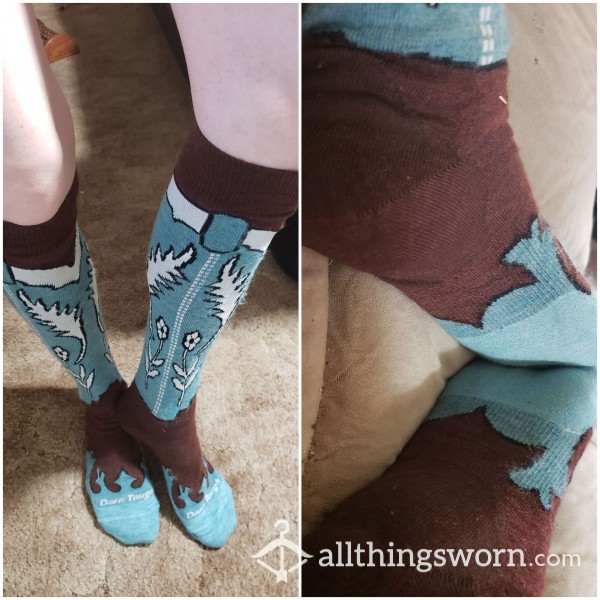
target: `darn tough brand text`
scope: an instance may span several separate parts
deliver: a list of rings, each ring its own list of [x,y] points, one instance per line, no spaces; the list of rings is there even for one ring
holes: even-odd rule
[[[116,499],[100,499],[100,506],[106,506],[126,503],[127,502],[133,502],[146,499],[154,494],[154,490],[151,489],[141,494],[128,494],[127,496]]]

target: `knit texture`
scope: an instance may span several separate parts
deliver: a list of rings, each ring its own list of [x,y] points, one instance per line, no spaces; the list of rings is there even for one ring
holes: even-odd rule
[[[341,503],[318,530],[303,540],[303,548],[314,556],[303,568],[303,595],[394,596],[538,596],[544,594],[545,566],[534,562],[537,555],[548,555],[553,524],[563,491],[590,436],[595,419],[596,371],[586,368],[539,369],[506,367],[478,359],[458,373],[450,382],[424,424],[416,432],[391,468],[379,479]],[[385,553],[390,547],[407,550],[403,565],[382,566],[376,556],[372,567],[333,565],[320,568],[318,560],[330,550],[336,564],[340,545],[344,549],[346,542],[368,549],[368,542]],[[515,555],[516,566],[510,567],[508,553],[499,556],[498,565],[485,564],[487,554],[480,554],[483,566],[475,564],[476,552],[496,549],[523,552]],[[453,566],[445,549],[463,553],[470,561]],[[433,551],[444,548],[444,562],[433,555]]]
[[[153,415],[164,420],[172,420],[182,410],[188,407],[198,388],[202,367],[208,351],[222,328],[241,300],[274,232],[251,229],[244,219],[223,214],[209,213],[195,206],[184,197],[173,177],[159,210],[150,245],[148,260],[148,284],[151,297],[144,351],[135,379],[136,386],[146,401]]]
[[[37,225],[27,226],[22,226],[3,220],[4,252],[4,261],[14,267],[25,269],[50,269],[73,263],[75,256],[75,243],[77,212],[78,178],[76,173],[74,180],[65,199],[54,216],[46,222]]]
[[[344,502],[302,546],[312,555],[346,541],[388,549],[388,543],[417,553],[421,549],[523,549],[528,563],[522,568],[443,566],[423,571],[415,568],[342,568],[309,561],[303,569],[303,595],[540,595],[544,586],[544,567],[530,564],[537,554],[548,550],[556,509],[595,422],[596,296],[537,210],[508,122],[507,66],[508,36],[502,5],[329,4],[308,6],[304,22],[303,93],[303,243],[337,261],[375,275],[397,287],[426,310],[460,343],[486,358],[506,366],[479,359],[452,379],[428,418],[384,476]]]
[[[245,219],[251,228],[276,231],[282,228],[285,221],[296,210],[298,203],[298,175],[296,171],[270,168],[247,162],[227,154],[212,144],[197,126],[190,135],[180,155],[174,173],[179,188],[187,199],[195,205],[210,213],[219,213]]]
[[[369,4],[355,3],[340,7],[330,4],[318,4],[311,6],[303,22],[303,31],[312,34],[319,32],[340,32],[351,44],[381,52],[389,52],[407,55],[425,55],[437,59],[450,59],[456,63],[474,63],[484,66],[505,60],[508,53],[508,28],[503,7],[498,5],[474,4],[457,5],[449,3],[427,4]]]
[[[595,318],[595,295],[538,212],[508,124],[507,64],[503,61],[484,66],[454,62],[450,49],[438,60],[412,56],[416,48],[411,45],[410,56],[360,47],[347,38],[344,27],[359,18],[353,4],[308,7],[303,62],[303,243],[339,262],[374,274],[396,286],[433,315],[443,327],[465,346],[488,358],[510,364],[560,364],[592,366],[595,362],[595,330],[586,324]],[[452,21],[444,21],[444,4],[435,9],[424,6],[391,4],[360,9],[380,19],[380,9],[395,15],[388,23],[402,22],[404,28],[419,30],[423,53],[430,53],[430,44],[421,29],[424,14],[452,37]],[[466,5],[453,5],[452,11],[463,11],[459,37],[469,30],[479,41],[479,12]],[[368,19],[362,30],[365,36],[373,36]],[[497,44],[504,29],[495,27]],[[322,10],[327,18],[324,24],[318,20]],[[495,4],[491,14],[503,9]]]

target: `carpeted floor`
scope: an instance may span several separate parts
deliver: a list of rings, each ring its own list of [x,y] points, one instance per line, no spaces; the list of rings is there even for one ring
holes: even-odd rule
[[[150,547],[126,547],[105,535],[95,524],[83,487],[83,409],[71,380],[5,301],[4,317],[4,594],[20,596],[282,596],[297,595],[297,574],[291,574],[288,582],[277,582],[274,575],[257,565],[252,556],[276,536],[273,524],[279,519],[290,520],[290,539],[297,541],[298,460],[297,415],[297,289],[268,257],[259,269],[245,304],[235,314],[207,361],[199,396],[198,425],[206,454],[229,479],[236,494],[239,528],[225,548],[215,551],[205,550],[185,536],[171,508],[157,465],[150,465],[162,508],[160,538]],[[128,381],[135,373],[143,341],[147,302],[145,256],[155,214],[183,141],[194,121],[187,86],[148,5],[53,5],[38,5],[35,12],[49,27],[75,35],[82,53],[53,65],[73,110],[81,193],[79,202],[80,222],[95,260],[104,315],[115,360]],[[264,559],[277,566],[277,556]]]

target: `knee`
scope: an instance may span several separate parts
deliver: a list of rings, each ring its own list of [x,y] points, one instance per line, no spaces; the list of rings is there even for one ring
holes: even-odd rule
[[[272,136],[276,136],[282,139],[297,139],[298,121],[298,99],[297,82],[291,82],[282,77],[275,76],[264,81],[253,90],[248,99],[247,112],[246,117],[255,123],[255,127]]]
[[[199,95],[194,95],[194,109],[198,126],[210,141],[225,152],[245,161],[273,168],[297,170],[298,161],[298,98],[297,81],[277,73],[264,73],[257,77],[247,78],[243,86],[224,86],[220,89],[207,90],[206,86]]]
[[[68,131],[59,135],[56,128],[31,128],[24,126],[17,135],[13,130],[8,136],[5,130],[3,163],[4,171],[4,220],[23,225],[33,225],[47,221],[56,213],[64,200],[73,182],[75,173],[75,155],[74,136]]]

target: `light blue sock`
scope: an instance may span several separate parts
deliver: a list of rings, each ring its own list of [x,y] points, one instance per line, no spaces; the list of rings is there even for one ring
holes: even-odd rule
[[[185,508],[180,508],[171,497],[174,510],[192,537],[208,547],[219,548],[224,545],[237,525],[237,521],[232,490],[223,476],[206,461],[204,461],[207,473],[202,483],[203,500],[198,503],[189,497],[189,489],[185,488],[180,490],[182,498],[185,504]],[[162,467],[169,491],[175,483],[175,478],[169,469]]]
[[[122,431],[116,421],[116,400],[124,384],[112,358],[101,319],[93,265],[83,236],[77,227],[75,235],[75,260],[73,264],[47,269],[25,269],[13,267],[4,262],[3,270],[4,292],[12,304],[39,336],[52,353],[69,372],[77,384],[80,397],[88,405],[86,435],[89,450],[86,454],[86,488],[95,514],[102,528],[124,544],[149,544],[156,538],[158,531],[158,502],[143,465],[137,444]],[[93,492],[91,484],[92,479],[97,490]],[[109,478],[108,485],[116,491],[111,491],[105,482]]]
[[[524,468],[513,469],[507,466],[507,476],[522,490],[535,492],[545,510],[552,508],[554,498],[561,498],[569,481],[573,455],[581,440],[595,426],[596,408],[596,368],[574,367],[536,368],[510,367],[478,359],[464,368],[450,380],[426,421],[468,414],[483,408],[486,419],[497,433],[519,444],[543,448],[543,453]]]
[[[547,364],[594,367],[596,363],[596,327],[580,328],[572,324],[595,323],[597,299],[595,290],[581,287],[565,267],[571,261],[561,261],[558,253],[565,251],[557,245],[549,228],[540,226],[540,221],[537,217],[531,224],[530,235],[520,240],[502,259],[502,265],[524,266],[533,276],[536,282],[531,285],[514,289],[494,301],[483,315],[481,327],[440,319],[436,319],[441,326],[464,346],[493,361],[511,365],[521,366]]]
[[[361,47],[380,52],[388,52],[410,56],[427,56],[433,59],[450,59],[454,61],[485,66],[507,59],[509,44],[508,27],[503,6],[499,4],[425,3],[414,4],[398,3],[360,3],[320,4],[309,4],[303,19],[303,32],[312,34],[337,32],[343,34],[347,41]]]
[[[209,214],[186,199],[173,177],[159,209],[149,248],[148,277],[150,304],[143,355],[132,387],[120,408],[119,419],[125,429],[155,451],[162,463],[173,507],[189,534],[206,546],[221,547],[237,525],[232,491],[223,476],[203,459],[195,431],[193,400],[198,389],[205,359],[216,338],[242,298],[275,232],[251,228],[245,220],[225,214]]]

